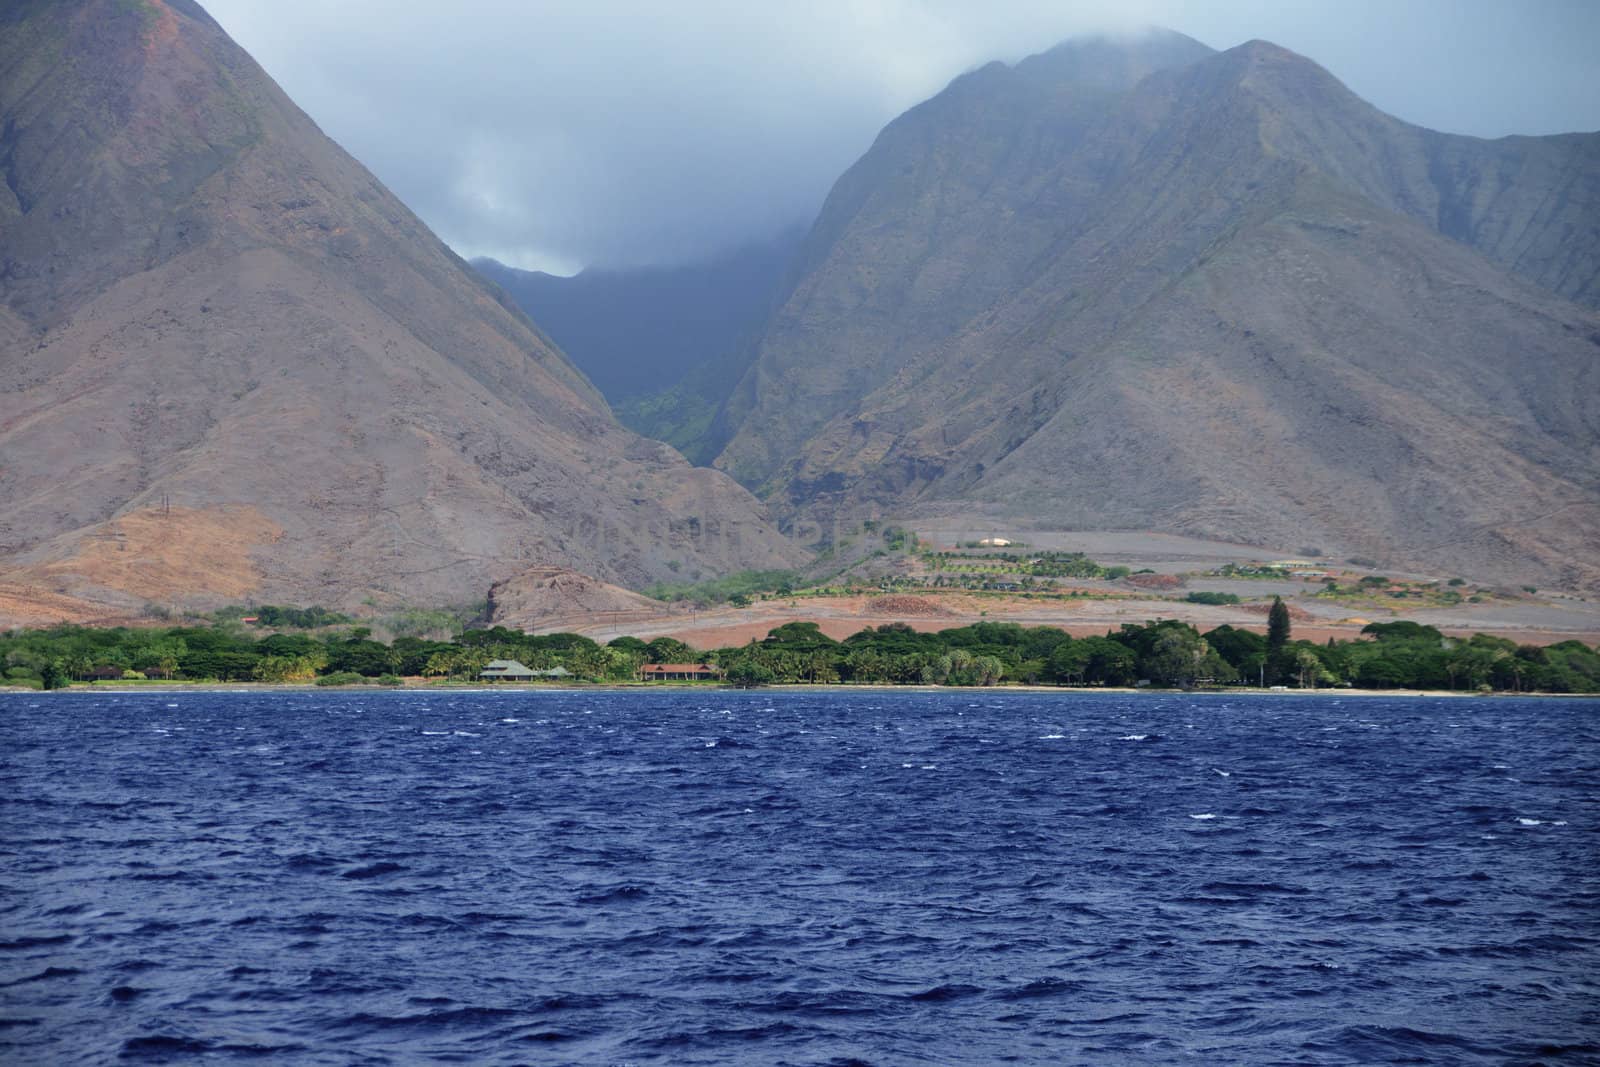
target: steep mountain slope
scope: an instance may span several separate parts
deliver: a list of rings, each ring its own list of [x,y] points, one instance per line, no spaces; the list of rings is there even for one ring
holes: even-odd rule
[[[1025,285],[1056,237],[1060,222],[1089,191],[1078,178],[1051,184],[1054,162],[1071,154],[1117,95],[1156,70],[1192,63],[1212,50],[1180,34],[1158,33],[1122,46],[1100,39],[1070,42],[1012,67],[996,62],[963,76],[938,95],[889,123],[868,153],[837,181],[800,254],[801,266],[787,301],[777,309],[758,345],[755,365],[737,385],[709,435],[722,465],[747,485],[758,485],[798,452],[807,433],[891,376],[906,354],[944,339],[975,314]],[[1003,233],[1005,248],[986,244]]]
[[[788,512],[868,507],[936,511],[978,506],[1080,527],[1164,529],[1261,543],[1304,544],[1504,578],[1592,585],[1600,580],[1600,413],[1586,400],[1600,392],[1600,316],[1564,297],[1594,304],[1600,237],[1600,136],[1483,141],[1422,131],[1376,112],[1311,62],[1261,41],[1197,59],[1160,36],[1128,46],[1153,73],[1118,91],[1113,77],[1086,78],[1072,54],[977,71],[889,126],[866,156],[840,180],[807,241],[805,271],[767,327],[751,366],[722,413],[720,465]]]
[[[778,565],[795,557],[746,491],[617,426],[596,390],[530,322],[448,250],[370,174],[322,134],[198,6],[187,0],[32,0],[0,11],[0,522],[0,580],[125,605],[234,599],[463,602],[532,564],[568,566],[615,581],[640,583],[672,573]]]

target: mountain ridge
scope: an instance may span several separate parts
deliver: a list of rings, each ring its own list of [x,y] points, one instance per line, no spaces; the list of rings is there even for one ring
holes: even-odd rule
[[[547,327],[552,338],[599,388],[621,422],[642,435],[670,443],[699,465],[707,465],[712,456],[700,443],[730,380],[743,372],[742,354],[763,326],[795,264],[803,231],[795,230],[739,247],[700,262],[663,267],[589,269],[569,278],[520,270],[489,260],[473,261],[478,272],[498,285],[518,307]]]
[[[137,567],[109,565],[101,545],[156,574],[175,544],[202,556],[226,541],[252,596],[324,603],[463,603],[529,566],[557,565],[640,586],[673,574],[785,565],[801,558],[743,489],[618,426],[597,390],[498,288],[482,280],[360,165],[330,141],[194,3],[55,0],[9,9],[0,42],[0,169],[0,369],[0,579],[135,610],[153,598]],[[165,600],[203,604],[247,594],[224,576],[196,567],[191,587],[174,586]]]
[[[1104,529],[1122,526],[1340,548],[1438,566],[1451,530],[1476,531],[1449,551],[1487,575],[1592,586],[1600,577],[1596,498],[1600,430],[1572,396],[1594,395],[1596,314],[1563,298],[1595,299],[1586,270],[1600,248],[1600,137],[1483,142],[1426,131],[1381,114],[1309,60],[1264,41],[1154,70],[1120,92],[1031,91],[1014,72],[979,70],[895,121],[831,193],[807,244],[806,269],[773,319],[721,415],[718,464],[788,513],[874,509],[908,512],[1003,504],[1016,515]],[[1446,461],[1452,447],[1470,451],[1479,476],[1519,488],[1520,513],[1474,498]],[[1300,380],[1300,393],[1260,389],[1263,365]],[[1196,397],[1232,395],[1233,421],[1217,420]],[[1294,287],[1261,273],[1244,250],[1300,280]],[[1553,168],[1567,194],[1551,201],[1544,175]],[[1506,353],[1553,384],[1531,386]],[[1257,462],[1263,447],[1277,448],[1282,467]]]

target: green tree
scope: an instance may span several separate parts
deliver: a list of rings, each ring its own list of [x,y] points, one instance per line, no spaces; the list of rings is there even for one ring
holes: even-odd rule
[[[762,643],[769,645],[784,645],[807,649],[830,647],[839,644],[821,632],[819,623],[797,621],[783,624],[771,630]]]
[[[1068,640],[1057,645],[1050,655],[1049,660],[1050,671],[1057,681],[1068,684],[1082,682],[1088,667],[1092,653],[1092,646],[1086,641],[1076,641]]]
[[[1312,648],[1303,645],[1294,651],[1293,658],[1300,688],[1314,688],[1321,682],[1334,679],[1331,673],[1326,670],[1320,657]]]
[[[1158,636],[1150,654],[1143,659],[1142,666],[1151,679],[1162,684],[1189,686],[1199,677],[1205,660],[1210,651],[1204,640],[1188,627],[1166,629]]]
[[[422,675],[433,654],[455,647],[446,642],[427,640],[412,636],[403,636],[395,639],[391,646],[396,660],[395,671],[401,675]]]
[[[1224,624],[1202,635],[1215,653],[1221,656],[1246,682],[1256,682],[1262,678],[1266,652],[1266,638],[1261,634]]]
[[[357,638],[329,645],[327,649],[327,665],[330,672],[341,673],[346,672],[360,674],[367,677],[375,677],[389,673],[396,667],[398,657],[391,648],[379,642],[364,638]]]
[[[644,651],[650,663],[678,663],[691,662],[696,658],[696,654],[685,642],[669,637],[658,637],[647,644]]]
[[[890,680],[889,664],[884,655],[872,647],[852,649],[845,661],[845,668],[851,681],[864,683],[881,683]]]
[[[1424,641],[1435,644],[1441,641],[1443,636],[1441,632],[1435,628],[1407,620],[1383,623],[1370,623],[1363,627],[1361,633],[1370,635],[1380,641]]]
[[[1286,651],[1291,634],[1291,620],[1289,610],[1280,597],[1275,597],[1268,614],[1268,627],[1266,643],[1266,671],[1269,681],[1275,682],[1287,674],[1291,665]]]
[[[566,657],[568,666],[573,672],[583,677],[596,680],[603,679],[613,662],[605,649],[598,647],[589,648],[578,648],[568,653]]]
[[[60,662],[52,660],[41,669],[42,688],[48,690],[60,689],[68,687],[69,679]]]
[[[982,686],[992,686],[998,683],[1004,676],[1004,665],[1000,658],[992,655],[980,655],[974,658],[971,669],[971,674],[974,684]]]
[[[727,678],[730,683],[740,688],[751,688],[772,684],[776,678],[772,669],[757,661],[752,657],[747,657],[732,666],[728,671]]]
[[[165,638],[151,642],[133,655],[132,662],[133,667],[151,676],[159,675],[162,679],[171,679],[178,669],[181,661],[188,651],[187,644],[181,639]]]
[[[463,648],[457,647],[449,651],[436,653],[430,657],[423,671],[424,675],[474,678],[493,657],[483,648]]]
[[[267,656],[259,660],[253,670],[253,677],[259,681],[281,683],[304,683],[314,681],[319,671],[326,666],[326,655],[318,649],[299,656]]]
[[[840,677],[835,658],[830,652],[820,650],[804,655],[803,660],[803,671],[805,680],[814,684],[829,684],[839,681]]]
[[[1108,637],[1088,637],[1082,642],[1090,645],[1090,655],[1084,679],[1091,683],[1115,686],[1131,685],[1137,677],[1137,661],[1135,652],[1120,642]]]
[[[608,680],[623,680],[632,679],[645,659],[644,651],[626,647],[619,647],[613,642],[602,650],[607,662],[604,674]]]

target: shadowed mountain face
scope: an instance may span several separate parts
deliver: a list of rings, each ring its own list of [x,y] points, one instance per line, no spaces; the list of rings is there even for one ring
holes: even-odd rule
[[[748,366],[748,353],[782,291],[804,234],[796,230],[701,263],[664,267],[585,271],[571,278],[512,269],[490,259],[473,262],[481,274],[500,285],[516,304],[539,323],[604,394],[620,421],[640,434],[672,444],[698,463],[707,464],[715,453],[706,448],[704,436],[730,388]]]
[[[622,583],[792,562],[795,556],[750,495],[719,473],[691,468],[669,449],[618,427],[599,394],[531,322],[448,250],[370,174],[323,135],[198,7],[186,0],[25,0],[0,12],[0,510],[0,579],[126,605],[242,598],[430,603],[477,600],[491,583],[535,564],[568,566]]]
[[[680,266],[606,270],[591,269],[569,278],[515,269],[488,259],[472,262],[479,272],[502,287],[552,338],[613,405],[670,387],[698,365],[724,358],[748,343],[764,323],[804,233],[791,231],[772,241],[741,248],[707,262]]]
[[[1310,61],[1259,41],[1219,54],[1172,34],[1128,44],[1064,47],[1011,68],[990,64],[895,121],[835,187],[802,252],[803,268],[714,428],[720,465],[786,512],[877,507],[929,513],[971,507],[1076,527],[1157,529],[1257,543],[1303,545],[1521,581],[1600,583],[1600,385],[1600,135],[1479,140],[1424,131],[1376,112]]]

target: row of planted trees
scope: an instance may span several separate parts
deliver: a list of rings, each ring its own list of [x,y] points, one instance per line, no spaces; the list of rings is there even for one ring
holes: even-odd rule
[[[1265,635],[1224,625],[1204,633],[1174,619],[1125,626],[1104,635],[1073,638],[1057,628],[986,622],[926,634],[901,623],[865,629],[839,642],[810,622],[775,627],[764,640],[701,654],[675,639],[620,637],[604,645],[577,634],[530,635],[500,628],[467,631],[449,642],[404,636],[386,644],[359,627],[322,634],[280,633],[259,637],[239,625],[158,629],[61,627],[0,635],[0,682],[51,688],[80,680],[145,678],[296,683],[380,680],[397,684],[403,676],[471,680],[493,659],[514,659],[537,671],[560,666],[577,678],[600,682],[629,681],[644,663],[709,662],[720,666],[730,681],[742,685],[855,683],[984,686],[1012,682],[1082,686],[1124,686],[1146,681],[1160,686],[1267,685],[1569,692],[1600,692],[1600,654],[1577,640],[1541,648],[1483,634],[1457,640],[1409,621],[1367,626],[1361,640],[1318,642],[1293,640],[1287,609],[1276,603]]]
[[[373,639],[367,628],[347,627],[319,634],[274,633],[264,636],[234,622],[202,627],[143,628],[98,628],[67,626],[0,634],[0,683],[51,688],[93,680],[209,680],[235,682],[310,683],[334,679],[381,679],[398,683],[403,676],[472,679],[493,659],[514,658],[535,669],[561,666],[577,677],[600,681],[629,680],[644,662],[681,662],[699,657],[681,642],[666,637],[649,642],[624,637],[605,646],[577,634],[528,635],[504,629],[471,630],[448,642],[403,636],[387,643]]]
[[[1362,640],[1318,642],[1292,640],[1286,609],[1275,604],[1267,635],[1223,625],[1204,634],[1175,619],[1125,626],[1106,635],[1074,638],[1055,628],[989,623],[922,634],[900,624],[862,631],[840,642],[831,641],[812,624],[790,624],[773,631],[765,641],[715,653],[735,682],[851,682],[895,684],[988,685],[1006,681],[1071,685],[1128,686],[1144,681],[1163,686],[1286,685],[1296,687],[1348,686],[1378,688],[1578,692],[1600,692],[1600,653],[1577,640],[1542,648],[1481,634],[1463,641],[1411,622],[1369,625]]]

